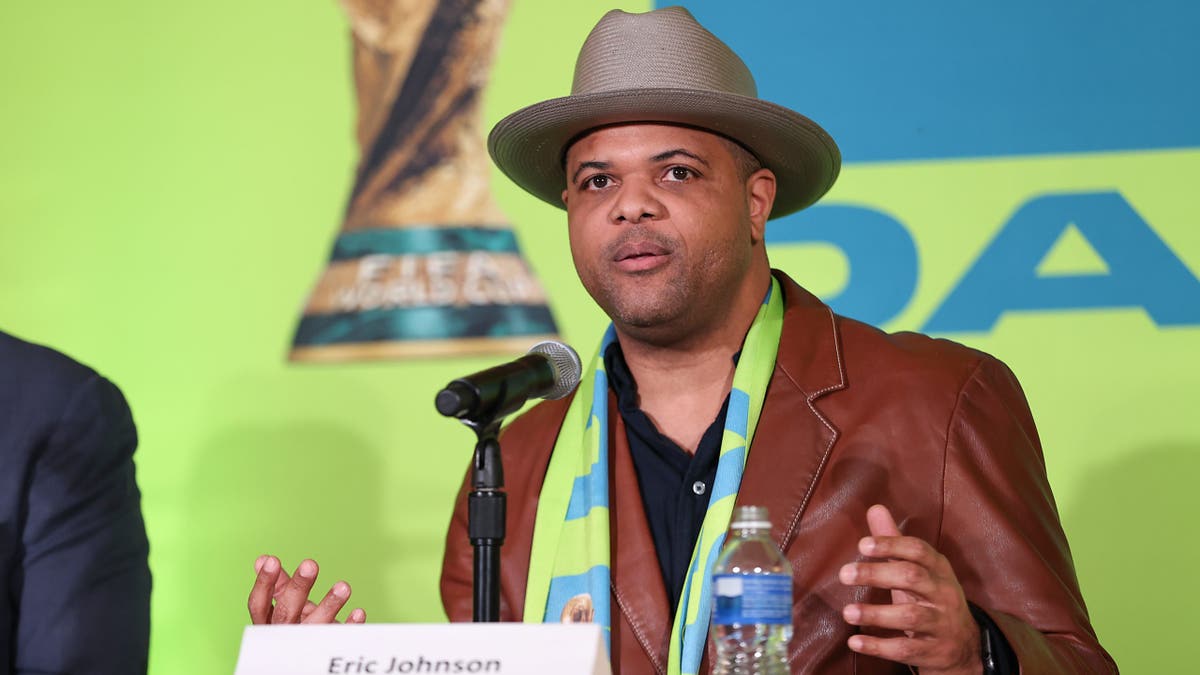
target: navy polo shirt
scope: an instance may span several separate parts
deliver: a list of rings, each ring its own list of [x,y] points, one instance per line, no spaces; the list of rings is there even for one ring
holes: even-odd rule
[[[705,431],[694,456],[662,434],[640,408],[637,387],[625,361],[619,343],[615,341],[606,350],[604,360],[610,386],[616,396],[618,409],[624,422],[649,528],[652,535],[672,614],[676,608],[684,586],[693,550],[708,506],[709,494],[715,476],[728,405],[728,395],[718,414]]]

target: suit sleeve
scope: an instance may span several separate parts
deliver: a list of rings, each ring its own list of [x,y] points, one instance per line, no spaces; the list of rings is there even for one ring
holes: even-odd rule
[[[1011,371],[996,359],[984,358],[962,388],[947,434],[945,488],[942,521],[937,548],[949,558],[969,600],[987,613],[1003,633],[1017,657],[1021,673],[1117,673],[1117,666],[1099,643],[1089,619],[1047,476],[1040,442],[1025,397]]]
[[[132,456],[138,440],[130,411],[118,388],[95,374],[74,390],[54,429],[38,450],[29,475],[27,509],[22,538],[22,571],[16,588],[20,610],[16,632],[16,672],[118,674],[146,673],[151,581],[147,560],[148,548]]]

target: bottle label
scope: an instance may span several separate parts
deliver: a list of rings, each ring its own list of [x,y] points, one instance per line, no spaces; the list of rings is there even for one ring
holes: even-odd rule
[[[777,574],[754,575],[720,574],[713,577],[714,600],[713,623],[722,625],[735,624],[790,624],[792,617],[792,580],[790,576]]]

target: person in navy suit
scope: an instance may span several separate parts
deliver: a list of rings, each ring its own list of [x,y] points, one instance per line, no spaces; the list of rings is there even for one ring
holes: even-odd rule
[[[148,548],[133,460],[137,437],[132,415],[120,389],[93,370],[49,348],[30,344],[0,331],[0,675],[85,673],[97,675],[146,673],[151,579],[147,560]]]

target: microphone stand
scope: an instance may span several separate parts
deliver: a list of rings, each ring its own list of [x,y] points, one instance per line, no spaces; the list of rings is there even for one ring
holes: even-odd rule
[[[503,489],[503,471],[498,435],[500,427],[500,419],[489,419],[479,422],[462,420],[476,432],[477,440],[473,459],[472,490],[468,497],[468,533],[473,550],[473,622],[498,622],[500,605],[499,596],[500,550],[506,534],[506,495]]]
[[[506,534],[506,498],[498,437],[501,421],[505,416],[518,410],[530,397],[561,398],[577,387],[581,372],[580,359],[570,347],[553,341],[535,344],[528,354],[514,361],[451,382],[435,397],[435,406],[441,415],[457,418],[475,432],[477,438],[471,475],[471,491],[468,496],[468,534],[473,550],[473,622],[498,622],[500,612],[500,550]]]

